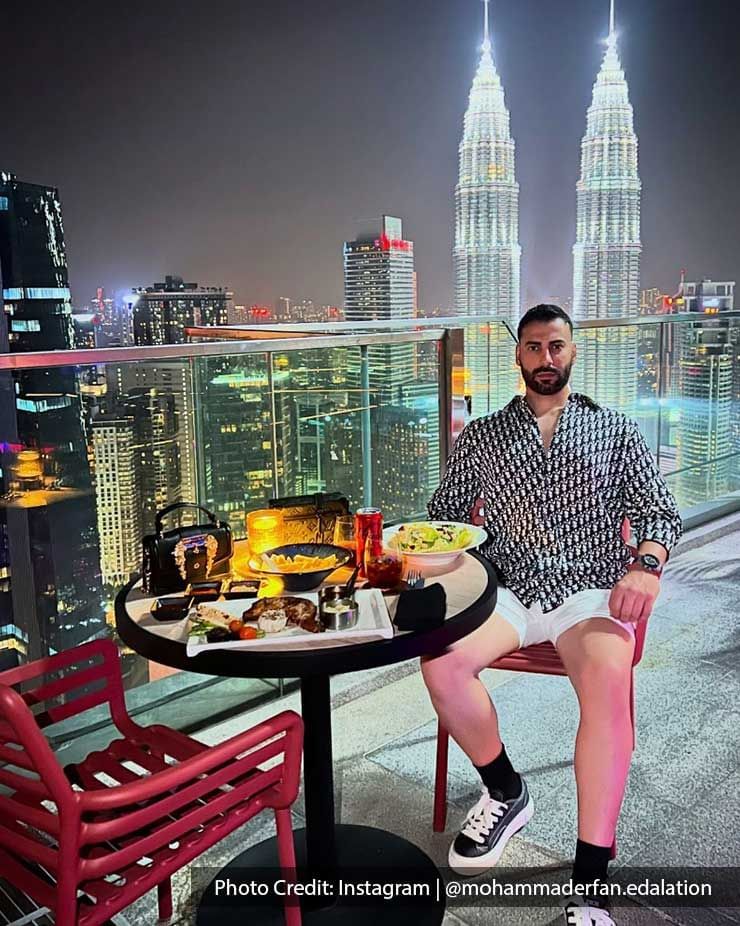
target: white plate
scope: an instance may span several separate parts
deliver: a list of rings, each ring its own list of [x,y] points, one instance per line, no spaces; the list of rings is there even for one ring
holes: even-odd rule
[[[361,642],[366,639],[393,637],[394,632],[387,606],[381,591],[377,589],[362,589],[355,592],[358,605],[358,623],[354,628],[336,631],[329,630],[318,633],[312,633],[291,625],[281,632],[267,634],[261,638],[246,641],[238,640],[208,643],[205,637],[188,637],[187,642],[187,656],[194,656],[202,652],[221,649],[246,650],[251,649],[280,650]],[[245,601],[232,600],[206,603],[236,618],[240,618],[245,609]],[[318,605],[318,594],[314,592],[290,593],[291,597],[304,598]],[[250,605],[257,599],[250,599]]]
[[[466,546],[452,551],[402,553],[408,567],[419,570],[425,575],[435,575],[450,571],[460,556],[468,550],[477,548],[488,539],[487,533],[483,527],[461,522],[445,521],[430,521],[428,525],[436,527],[446,524],[471,530],[474,535]],[[394,548],[391,541],[403,525],[398,524],[384,529],[383,534],[384,543]]]

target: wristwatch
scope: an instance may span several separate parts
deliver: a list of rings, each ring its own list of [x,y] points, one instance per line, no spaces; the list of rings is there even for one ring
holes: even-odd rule
[[[658,557],[649,553],[641,554],[637,553],[633,559],[631,566],[636,566],[644,571],[654,575],[659,578],[662,574],[663,568]]]

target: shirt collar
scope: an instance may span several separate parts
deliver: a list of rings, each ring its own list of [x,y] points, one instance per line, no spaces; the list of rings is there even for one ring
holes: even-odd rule
[[[507,411],[512,412],[531,420],[535,420],[533,413],[527,403],[524,395],[517,395],[505,407]],[[574,392],[570,392],[565,408],[576,406],[588,408],[593,410],[597,410],[601,407],[596,402],[586,395]]]

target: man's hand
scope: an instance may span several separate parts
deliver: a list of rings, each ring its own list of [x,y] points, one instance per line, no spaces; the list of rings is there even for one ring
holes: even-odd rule
[[[622,621],[636,624],[643,620],[647,620],[660,591],[660,579],[655,575],[636,568],[629,571],[613,588],[610,595],[609,604],[610,612],[612,616]]]

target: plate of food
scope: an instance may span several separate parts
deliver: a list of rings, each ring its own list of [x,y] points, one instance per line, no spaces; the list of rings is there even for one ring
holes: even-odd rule
[[[403,554],[408,566],[420,569],[426,575],[438,574],[451,568],[461,554],[468,550],[476,548],[486,541],[488,535],[484,528],[466,523],[446,521],[431,521],[427,522],[409,522],[385,528],[383,534],[385,544],[390,548]]]
[[[270,576],[280,576],[285,591],[303,591],[318,587],[334,570],[349,563],[353,558],[353,552],[344,548],[329,544],[311,543],[285,544],[260,554],[251,555],[248,567],[258,574]]]
[[[393,629],[385,601],[379,589],[358,590],[355,594],[358,606],[358,621],[355,627],[345,630],[325,630],[318,617],[318,593],[308,593],[301,595],[283,595],[260,598],[245,607],[243,601],[228,600],[198,604],[188,615],[187,640],[187,652],[190,657],[211,649],[242,649],[256,647],[270,647],[282,649],[289,647],[322,644],[326,641],[338,640],[353,643],[357,638],[393,637]]]

